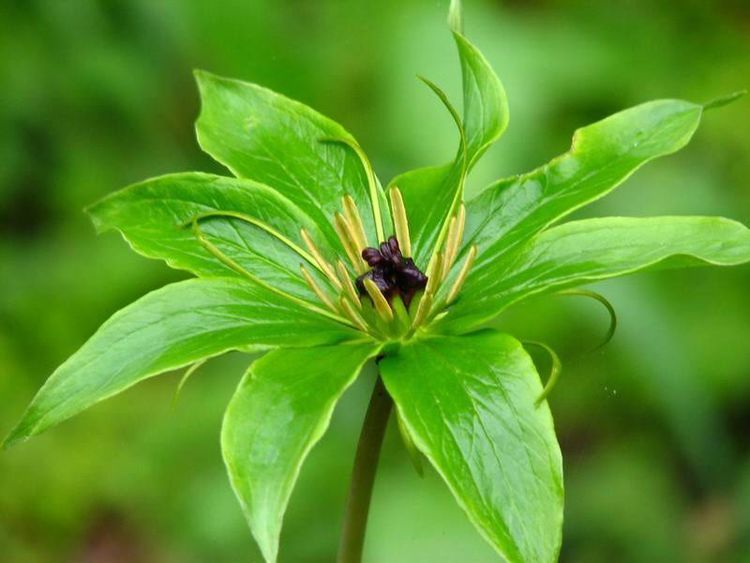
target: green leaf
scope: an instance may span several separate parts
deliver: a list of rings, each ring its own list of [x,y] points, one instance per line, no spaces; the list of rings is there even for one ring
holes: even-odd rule
[[[579,285],[587,282],[624,275],[646,269],[659,269],[699,265],[737,265],[750,261],[750,230],[740,223],[723,218],[709,217],[653,217],[649,218],[599,218],[571,222],[549,229],[505,256],[491,267],[484,268],[480,274],[470,278],[459,300],[442,323],[442,330],[459,331],[469,330],[490,319],[511,304],[528,296]]]
[[[497,182],[467,204],[467,222],[464,253],[473,245],[478,245],[479,251],[471,276],[481,277],[485,270],[492,271],[504,252],[534,235],[550,224],[573,211],[605,195],[619,185],[645,163],[657,157],[673,153],[686,145],[699,125],[703,109],[700,105],[678,100],[663,100],[646,103],[617,113],[603,120],[575,131],[571,150],[534,171]]]
[[[341,249],[331,222],[333,215],[342,208],[341,197],[351,195],[359,208],[365,228],[373,244],[375,229],[367,173],[355,151],[344,143],[358,146],[356,141],[343,127],[302,104],[254,84],[219,77],[199,70],[196,74],[203,107],[196,125],[199,143],[205,151],[239,177],[255,180],[277,190],[298,206],[306,211],[324,233],[331,247]],[[388,209],[381,189],[376,186],[378,204],[383,209]],[[391,231],[390,223],[386,223],[386,230]],[[341,143],[329,142],[333,139],[341,140]],[[382,220],[389,221],[385,213]]]
[[[562,461],[547,403],[534,406],[543,389],[531,359],[516,340],[507,335],[486,331],[460,337],[439,337],[408,342],[396,356],[388,356],[379,362],[383,380],[416,444],[441,475],[472,522],[489,543],[511,563],[550,563],[556,560],[561,541],[563,510]]]
[[[506,93],[502,84],[483,54],[458,29],[453,32],[459,55],[462,72],[463,96],[463,125],[467,140],[468,165],[469,169],[503,133],[507,127],[509,119],[509,111]]]
[[[266,283],[300,298],[317,301],[300,274],[300,264],[304,263],[314,275],[299,229],[306,228],[316,242],[324,239],[314,222],[299,208],[278,192],[266,186],[252,181],[200,173],[180,173],[154,178],[116,192],[88,209],[98,230],[118,229],[134,249],[147,257],[163,259],[172,267],[188,270],[200,276],[241,276],[207,250],[190,227],[193,218],[204,217],[198,224],[209,242],[237,264]],[[238,213],[246,220],[219,215],[217,213]],[[317,281],[324,286],[328,283],[324,277],[316,275]],[[330,259],[334,254],[327,248]]]
[[[509,114],[506,94],[502,84],[483,55],[460,31],[462,20],[460,2],[452,2],[449,13],[449,20],[458,52],[462,71],[463,119],[458,125],[461,137],[465,139],[465,146],[460,146],[453,162],[442,166],[423,168],[407,172],[393,179],[389,185],[397,186],[401,189],[408,213],[415,261],[420,267],[426,267],[427,261],[440,237],[445,221],[462,197],[465,177],[473,165],[493,142],[500,137],[507,127]],[[432,84],[428,83],[438,95],[451,113],[455,113],[444,94]]]
[[[226,412],[222,432],[222,451],[233,488],[266,561],[272,563],[276,561],[283,516],[303,462],[309,452],[325,432],[338,399],[355,379],[366,361],[378,352],[376,344],[350,345],[304,349],[281,349],[271,352],[253,364],[241,382]]]
[[[359,334],[334,321],[306,309],[261,286],[240,281],[216,278],[211,280],[195,279],[172,284],[148,294],[114,315],[74,354],[53,373],[35,397],[22,419],[6,440],[7,446],[36,434],[123,390],[144,379],[165,371],[185,366],[204,358],[249,345],[292,346],[307,346],[331,343],[355,338]]]

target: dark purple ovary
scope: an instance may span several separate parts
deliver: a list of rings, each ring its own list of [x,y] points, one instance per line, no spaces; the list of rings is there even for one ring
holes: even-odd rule
[[[371,279],[390,303],[395,296],[400,296],[407,309],[416,292],[425,288],[428,278],[417,267],[412,258],[402,256],[398,241],[395,236],[391,236],[386,242],[381,243],[379,248],[368,247],[363,250],[361,256],[372,269],[357,278],[356,285],[360,294],[366,297],[367,293],[364,284],[364,279]]]

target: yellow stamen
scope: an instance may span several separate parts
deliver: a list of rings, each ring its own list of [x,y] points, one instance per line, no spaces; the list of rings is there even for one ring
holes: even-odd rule
[[[343,288],[345,293],[349,298],[350,301],[359,309],[361,309],[362,305],[358,294],[352,282],[348,271],[343,261],[339,260],[337,263],[337,271],[343,283]]]
[[[440,277],[441,281],[446,278],[450,270],[452,264],[450,258],[451,250],[455,236],[457,222],[455,216],[450,219],[450,220],[445,243],[442,267],[440,271]]]
[[[357,312],[349,301],[349,300],[342,296],[339,301],[339,303],[346,316],[361,330],[368,333],[368,328],[365,321],[358,312]]]
[[[473,245],[470,250],[468,255],[450,291],[445,303],[449,304],[454,301],[465,281],[471,267],[472,266],[477,254],[477,246]]]
[[[320,251],[315,244],[307,231],[303,228],[300,232],[301,235],[305,244],[317,263],[321,270],[329,280],[338,290],[342,289],[341,282],[338,280],[331,264],[324,259]]]
[[[393,320],[393,312],[390,307],[390,306],[378,287],[371,279],[365,279],[364,282],[365,289],[372,300],[375,308],[379,315],[385,320],[389,322]]]
[[[442,266],[444,258],[442,252],[437,252],[430,263],[426,274],[428,279],[425,289],[425,293],[434,293],[434,290],[441,280],[440,274],[442,270]]]
[[[412,253],[408,221],[402,195],[399,189],[394,186],[389,192],[391,204],[393,221],[396,234],[402,253],[406,257],[411,257]]]
[[[308,271],[304,265],[300,265],[301,273],[308,285],[322,302],[335,313],[339,312],[334,304],[328,296],[322,289]]]
[[[465,219],[466,217],[464,204],[462,204],[459,209],[458,213],[451,219],[447,237],[446,239],[445,260],[443,267],[442,278],[445,279],[455,262],[465,226]]]
[[[412,325],[412,330],[420,326],[427,316],[429,312],[432,305],[433,299],[433,295],[426,291],[423,295],[419,303],[419,306],[413,320]]]
[[[352,196],[348,195],[343,198],[344,215],[352,228],[352,232],[358,250],[360,251],[368,246],[367,238],[363,224],[355,201]]]
[[[334,219],[334,227],[337,233],[347,255],[356,272],[360,275],[366,271],[366,266],[357,249],[357,244],[354,239],[351,226],[342,214],[336,212]]]
[[[462,203],[459,208],[458,215],[458,224],[457,228],[458,236],[459,244],[463,238],[466,222],[466,209],[464,204]]]

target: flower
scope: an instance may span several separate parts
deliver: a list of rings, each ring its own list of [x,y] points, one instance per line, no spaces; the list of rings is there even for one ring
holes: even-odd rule
[[[360,254],[371,269],[357,278],[356,285],[360,295],[368,295],[365,280],[371,280],[379,291],[389,303],[396,297],[401,298],[404,304],[408,308],[416,292],[425,289],[428,279],[418,268],[411,257],[404,257],[401,251],[399,243],[395,236],[391,236],[388,240],[380,244],[379,248],[367,247]]]
[[[326,430],[335,404],[367,362],[376,358],[383,384],[393,400],[404,442],[429,460],[484,538],[510,562],[554,562],[560,549],[563,500],[562,464],[544,388],[523,343],[487,324],[519,300],[645,269],[701,264],[732,265],[750,262],[750,230],[735,221],[709,217],[606,218],[560,222],[571,212],[607,194],[649,160],[681,149],[694,133],[705,110],[727,102],[729,98],[706,105],[666,99],[638,105],[576,131],[571,149],[538,169],[490,184],[470,200],[463,193],[470,169],[508,126],[508,107],[504,89],[481,52],[462,34],[460,4],[453,0],[449,19],[463,71],[463,111],[460,115],[441,89],[425,79],[455,120],[459,141],[455,158],[447,164],[405,172],[383,188],[361,146],[343,127],[301,104],[256,85],[197,72],[203,107],[196,128],[201,147],[232,173],[233,177],[196,173],[173,174],[148,180],[110,195],[88,210],[99,230],[118,229],[135,251],[198,276],[154,291],[112,316],[86,344],[50,376],[5,444],[21,441],[144,379],[179,367],[194,366],[229,349],[264,354],[249,367],[227,409],[222,432],[222,449],[231,482],[267,562],[276,561],[282,517],[304,458]]]

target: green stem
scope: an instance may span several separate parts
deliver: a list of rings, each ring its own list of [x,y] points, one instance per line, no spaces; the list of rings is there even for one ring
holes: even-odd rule
[[[361,563],[362,554],[372,492],[382,444],[393,403],[379,376],[373,391],[360,435],[354,463],[337,563]]]

